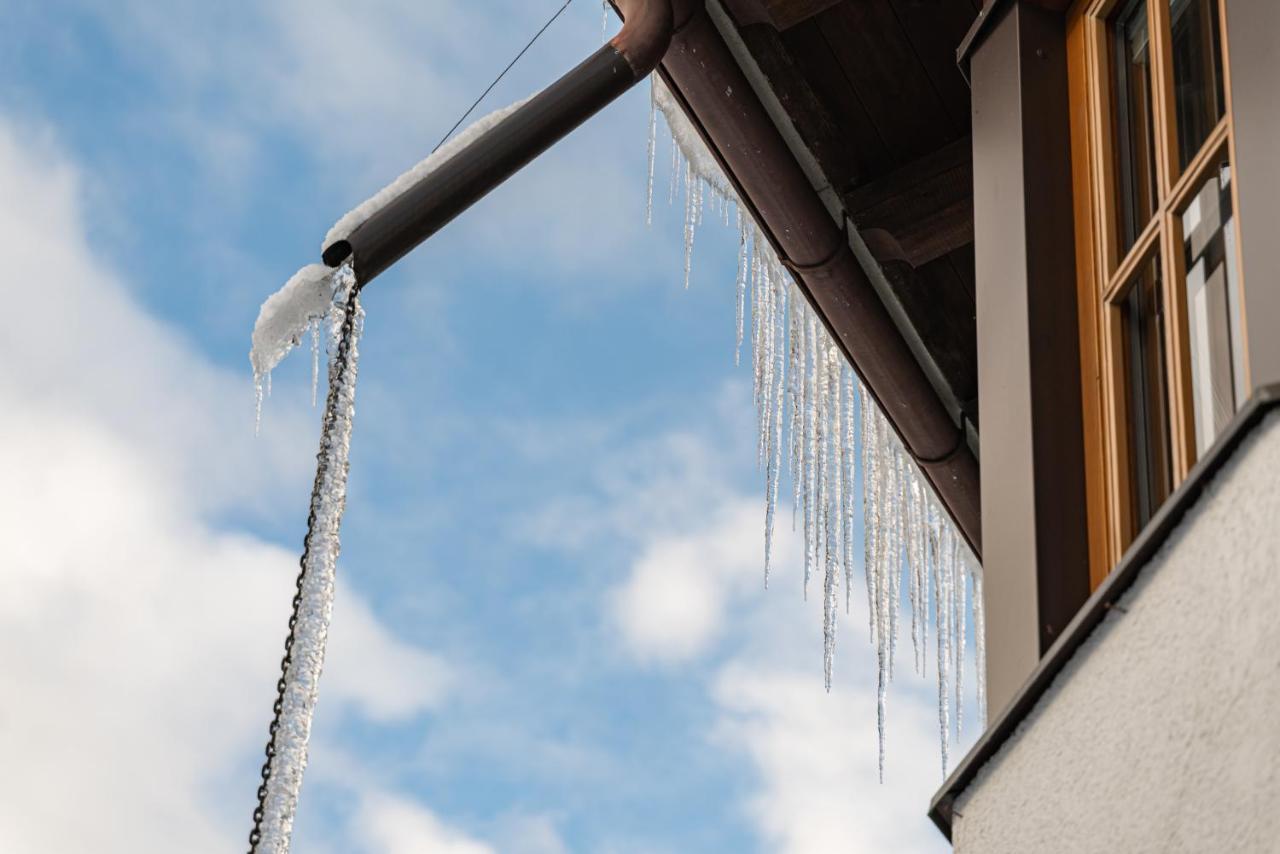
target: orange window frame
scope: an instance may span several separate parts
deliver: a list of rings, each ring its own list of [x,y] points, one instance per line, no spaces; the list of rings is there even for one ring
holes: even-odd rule
[[[1120,239],[1114,116],[1112,18],[1123,0],[1079,0],[1068,10],[1066,26],[1084,430],[1091,587],[1097,588],[1138,533],[1130,508],[1128,417],[1120,302],[1143,262],[1158,257],[1162,273],[1165,386],[1174,488],[1186,477],[1196,458],[1181,214],[1212,169],[1222,160],[1235,163],[1229,53],[1224,5],[1218,1],[1226,112],[1184,170],[1178,163],[1169,10],[1168,0],[1148,0],[1158,205],[1131,248],[1124,250]],[[1232,180],[1231,193],[1238,223],[1238,182]],[[1235,240],[1236,270],[1241,271],[1239,239]],[[1247,336],[1247,318],[1241,317],[1240,336]]]

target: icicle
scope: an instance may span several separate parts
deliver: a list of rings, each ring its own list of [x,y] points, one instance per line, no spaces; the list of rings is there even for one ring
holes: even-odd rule
[[[674,204],[676,190],[681,161],[681,157],[679,149],[673,138],[671,149],[671,157],[669,185],[669,192],[668,205]]]
[[[653,203],[656,151],[657,125],[656,75],[650,75],[650,108],[647,156],[647,168],[648,172],[646,196],[646,226],[652,226]],[[605,13],[607,17],[608,5],[605,1]]]
[[[956,727],[957,737],[963,733],[963,679],[967,629],[966,622],[967,609],[966,604],[967,582],[959,559],[961,547],[958,536],[955,540],[956,557],[954,564],[955,579],[953,583],[957,592],[955,619],[956,626],[955,661],[955,695]]]
[[[906,543],[909,578],[909,600],[911,607],[911,635],[913,651],[913,663],[915,671],[922,674],[924,669],[924,643],[922,639],[922,630],[927,621],[927,611],[923,605],[927,592],[927,579],[924,573],[925,561],[922,539],[923,524],[921,516],[922,510],[922,488],[917,471],[913,465],[907,469],[906,518],[907,522]]]
[[[255,372],[253,378],[255,406],[254,432],[256,436],[260,434],[260,430],[262,411],[264,399],[264,384],[263,377]]]
[[[283,691],[265,781],[260,842],[254,851],[287,853],[301,785],[331,615],[341,519],[344,511],[360,335],[363,315],[352,289],[356,280],[350,266],[344,266],[335,277],[338,282],[335,308],[330,314],[331,325],[340,333],[350,296],[352,330],[344,359],[336,353],[330,361],[330,388],[324,416],[325,424],[311,511],[314,520],[306,543],[287,668],[283,676]]]
[[[877,468],[875,521],[876,537],[877,636],[879,749],[880,778],[883,782],[885,751],[885,727],[887,700],[887,687],[892,678],[894,633],[896,628],[894,619],[895,597],[896,593],[892,533],[892,507],[890,503],[896,484],[896,472],[893,465],[891,431],[887,423],[878,412],[873,412],[878,458],[875,464]]]
[[[890,527],[887,537],[889,543],[888,560],[890,609],[889,614],[889,648],[888,663],[890,680],[894,674],[901,602],[902,558],[902,498],[904,456],[896,442],[892,442],[890,454],[889,508],[888,521]],[[893,430],[886,422],[886,432]]]
[[[844,538],[843,550],[845,565],[846,614],[849,614],[853,580],[854,548],[853,544],[854,532],[854,486],[857,474],[857,450],[855,412],[858,405],[855,394],[853,371],[847,367],[844,371],[845,427],[842,449],[844,486],[842,492],[844,504],[843,522]]]
[[[311,396],[311,402],[313,409],[317,404],[317,394],[319,378],[319,357],[320,353],[319,332],[319,320],[311,325],[312,365]]]
[[[738,216],[739,245],[738,256],[738,263],[735,282],[736,294],[736,337],[734,357],[735,366],[740,365],[740,357],[744,333],[744,325],[746,282],[748,263],[748,232],[740,210]]]
[[[829,432],[829,378],[826,336],[821,334],[815,365],[816,408],[815,421],[815,451],[816,495],[813,532],[815,565],[823,571],[824,655],[824,671],[829,691],[835,641],[835,604],[834,573],[828,548],[829,540],[827,531],[829,496],[828,436]]]
[[[874,414],[874,404],[864,388],[860,388],[863,474],[864,552],[864,570],[867,588],[869,637],[870,642],[878,648],[880,635],[878,606],[880,565],[878,552],[879,528],[879,483],[880,475],[877,424]]]
[[[806,313],[806,342],[808,350],[806,357],[806,410],[804,416],[804,457],[805,479],[803,500],[804,506],[804,540],[805,544],[804,571],[804,587],[807,598],[808,585],[816,560],[816,496],[817,474],[815,469],[817,448],[816,424],[818,403],[817,396],[818,334],[819,325],[815,314],[811,310]]]
[[[695,218],[695,195],[693,187],[694,180],[691,163],[686,160],[684,166],[685,217],[684,228],[684,289],[688,289],[690,284],[692,259],[696,223]]]
[[[776,334],[776,295],[772,286],[772,273],[767,264],[761,264],[760,294],[764,306],[761,321],[758,394],[760,410],[760,431],[759,443],[762,456],[762,465],[767,469],[772,460],[773,410],[773,379],[775,374],[774,349]]]
[[[821,382],[826,417],[821,438],[824,474],[822,478],[823,508],[825,536],[824,552],[826,576],[824,606],[826,625],[824,630],[826,687],[829,692],[833,665],[838,607],[837,596],[840,574],[844,559],[842,552],[843,536],[840,525],[843,514],[841,435],[840,354],[835,344],[828,339],[824,355],[823,376]]]
[[[772,451],[768,465],[766,485],[765,584],[767,589],[771,569],[773,536],[779,489],[783,435],[782,415],[786,384],[785,336],[788,311],[787,284],[782,276],[775,276],[773,284],[775,293],[776,315],[774,322],[775,334],[780,339],[773,342],[771,357],[776,362],[774,384]]]
[[[752,376],[752,400],[756,410],[757,442],[757,462],[758,468],[763,460],[763,448],[760,441],[762,434],[762,414],[760,393],[761,387],[761,365],[763,300],[760,293],[760,268],[758,247],[753,245],[749,275],[751,324]]]
[[[930,505],[930,540],[935,577],[935,614],[937,657],[938,707],[941,747],[942,774],[945,778],[949,766],[950,724],[949,693],[951,660],[950,651],[951,630],[950,623],[952,611],[948,556],[950,552],[948,530],[940,524],[940,514],[936,506]]]
[[[791,398],[789,463],[793,487],[792,530],[796,529],[797,518],[800,512],[802,491],[804,487],[803,440],[805,401],[805,388],[806,316],[809,308],[797,290],[794,300],[794,307],[791,316],[790,358]]]
[[[978,709],[980,729],[985,729],[987,720],[986,707],[986,654],[985,621],[985,603],[983,593],[983,580],[982,569],[972,562],[969,567],[969,574],[972,584],[972,602],[975,643],[976,701]]]
[[[835,343],[831,341],[828,351],[828,383],[830,428],[829,439],[829,460],[828,491],[830,499],[828,505],[827,540],[828,560],[833,564],[833,571],[839,573],[845,565],[843,520],[844,516],[843,449],[842,388],[841,355]]]

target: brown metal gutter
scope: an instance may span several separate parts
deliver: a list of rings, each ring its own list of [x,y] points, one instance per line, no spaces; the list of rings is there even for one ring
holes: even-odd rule
[[[700,0],[672,0],[677,27],[659,69],[735,185],[740,199],[751,211],[897,431],[907,449],[946,506],[977,555],[981,557],[979,466],[959,426],[953,421],[852,252],[847,233],[832,218],[742,71]],[[637,2],[617,2],[624,16]]]
[[[358,282],[365,285],[500,184],[645,77],[666,52],[675,23],[672,0],[639,0],[631,5],[634,12],[618,34],[572,70],[540,92],[359,225],[348,237],[324,248],[322,257],[325,263],[333,267],[352,257]]]

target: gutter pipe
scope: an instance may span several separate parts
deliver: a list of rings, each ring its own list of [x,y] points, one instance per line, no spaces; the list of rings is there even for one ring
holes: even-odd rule
[[[336,267],[352,257],[357,280],[362,287],[646,76],[666,52],[674,28],[672,0],[638,0],[630,5],[632,12],[617,35],[581,63],[368,218],[347,237],[326,247],[321,255],[326,265]]]

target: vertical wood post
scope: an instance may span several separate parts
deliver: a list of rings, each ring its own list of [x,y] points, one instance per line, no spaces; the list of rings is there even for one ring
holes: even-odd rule
[[[1073,220],[1065,22],[1063,14],[1020,0],[995,13],[1001,16],[970,55],[970,76],[972,88],[982,516],[985,578],[989,717],[994,717],[1012,697],[1089,594],[1089,578]]]

